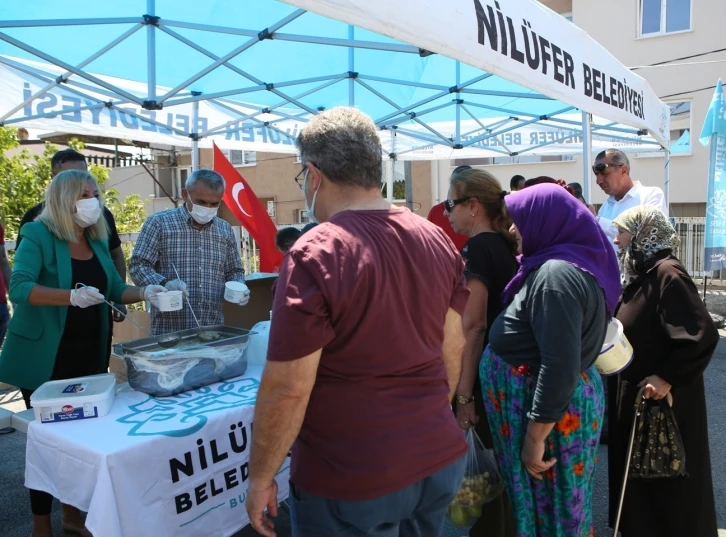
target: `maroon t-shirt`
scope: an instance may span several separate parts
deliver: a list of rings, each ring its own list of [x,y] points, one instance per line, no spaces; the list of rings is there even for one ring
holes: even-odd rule
[[[448,400],[449,388],[442,352],[444,320],[449,307],[463,314],[468,296],[462,259],[441,229],[404,208],[374,211],[344,211],[311,230],[295,243],[283,263],[274,298],[268,353],[269,361],[291,361],[324,349],[302,428],[293,448],[291,481],[306,492],[325,498],[356,501],[370,499],[398,490],[429,476],[466,454],[464,435],[456,423]]]

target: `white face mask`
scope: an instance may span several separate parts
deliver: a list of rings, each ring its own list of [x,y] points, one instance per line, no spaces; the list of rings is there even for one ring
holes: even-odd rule
[[[190,199],[189,202],[192,203],[192,209],[193,210],[189,211],[193,219],[198,223],[203,225],[208,223],[217,215],[218,211],[218,207],[207,207],[199,205],[193,204]]]
[[[305,209],[306,215],[311,222],[318,223],[318,220],[315,216],[314,212],[315,210],[316,198],[320,185],[318,187],[314,192],[312,201],[310,205],[308,203],[306,191],[306,185],[309,173],[309,170],[307,170],[303,181],[303,190],[305,201]]]
[[[76,202],[76,213],[73,214],[74,221],[81,227],[86,228],[96,224],[100,217],[102,212],[98,198],[93,198],[81,199]]]

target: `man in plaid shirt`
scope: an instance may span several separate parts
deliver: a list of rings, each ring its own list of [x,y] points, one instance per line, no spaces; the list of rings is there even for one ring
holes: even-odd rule
[[[211,170],[198,170],[190,175],[182,192],[186,204],[180,207],[152,215],[145,221],[137,241],[130,261],[129,270],[132,279],[136,285],[163,285],[169,290],[180,290],[184,292],[202,326],[223,324],[222,303],[226,281],[244,282],[244,274],[237,241],[229,223],[216,216],[225,190],[225,182],[221,175]],[[167,312],[151,309],[151,334],[158,335],[197,327],[187,304],[179,311]],[[238,305],[243,306],[249,302],[249,289]],[[174,270],[174,265],[179,273],[178,279]]]

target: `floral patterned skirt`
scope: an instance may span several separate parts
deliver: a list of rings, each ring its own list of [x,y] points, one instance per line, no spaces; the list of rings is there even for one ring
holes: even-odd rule
[[[485,407],[501,472],[517,519],[518,537],[594,537],[591,503],[595,464],[605,404],[601,379],[594,366],[582,374],[566,414],[547,437],[545,448],[545,460],[554,457],[558,460],[541,481],[530,477],[521,461],[521,450],[529,421],[527,414],[532,406],[536,380],[507,363],[487,347],[480,362],[480,374]]]

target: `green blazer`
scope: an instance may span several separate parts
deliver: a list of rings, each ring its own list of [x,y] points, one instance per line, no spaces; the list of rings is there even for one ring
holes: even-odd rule
[[[33,222],[24,225],[21,232],[23,238],[20,248],[16,251],[8,298],[18,305],[9,324],[6,338],[0,356],[0,381],[26,389],[34,390],[51,378],[57,353],[65,325],[68,306],[32,306],[28,301],[31,290],[36,285],[68,290],[72,289],[72,272],[69,242],[56,238],[42,222]],[[107,279],[106,299],[120,304],[122,292],[128,287],[121,279],[112,262],[106,240],[89,240],[90,246],[105,272]],[[105,372],[107,365],[110,322],[108,307],[104,302],[101,306],[102,330],[100,335],[98,354],[99,373]]]

